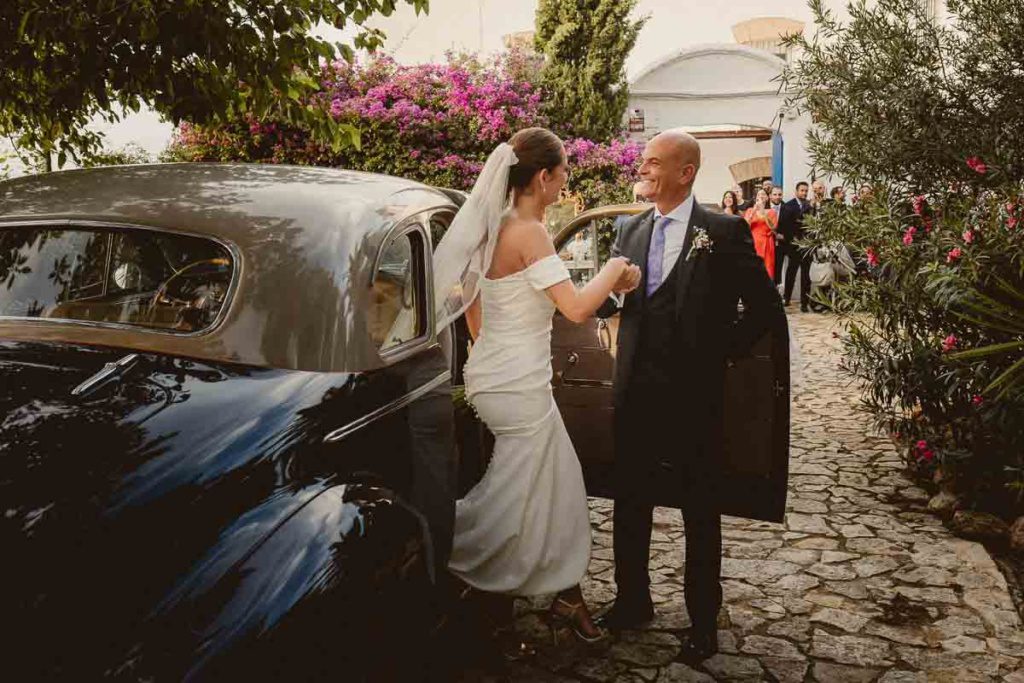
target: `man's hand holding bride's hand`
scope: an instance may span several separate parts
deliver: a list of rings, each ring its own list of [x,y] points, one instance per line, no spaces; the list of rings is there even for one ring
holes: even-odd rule
[[[640,284],[641,276],[641,271],[639,267],[631,263],[624,257],[616,257],[611,260],[621,262],[621,272],[618,279],[613,287],[613,292],[618,293],[627,293],[632,291]]]

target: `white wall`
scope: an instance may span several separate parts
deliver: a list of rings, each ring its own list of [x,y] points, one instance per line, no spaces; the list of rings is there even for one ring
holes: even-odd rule
[[[729,169],[731,164],[754,157],[770,156],[772,149],[770,141],[759,142],[749,139],[708,139],[700,140],[701,152],[701,168],[694,186],[694,193],[700,202],[719,202],[723,193],[731,188],[735,183]]]

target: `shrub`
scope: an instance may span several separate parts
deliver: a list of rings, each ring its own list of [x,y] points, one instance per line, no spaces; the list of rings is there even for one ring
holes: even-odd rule
[[[227,125],[199,126],[181,124],[164,159],[190,161],[251,161],[332,166],[401,176],[438,186],[469,190],[490,151],[520,128],[548,123],[540,110],[542,95],[528,77],[537,70],[536,57],[513,51],[486,63],[473,56],[450,54],[445,64],[403,66],[384,56],[361,64],[342,61],[323,66],[320,90],[313,105],[338,122],[355,125],[361,132],[361,147],[336,150],[314,141],[304,129],[272,120],[240,120]],[[616,140],[605,146],[587,140],[567,140],[567,150],[573,169],[572,190],[586,206],[628,198],[639,150],[636,145]]]
[[[792,39],[803,51],[785,77],[795,106],[808,110],[816,124],[808,143],[818,171],[875,187],[873,197],[851,208],[826,211],[811,223],[812,242],[844,241],[866,264],[867,274],[840,288],[836,308],[845,321],[844,365],[866,385],[864,404],[879,424],[903,440],[910,463],[927,473],[938,467],[979,506],[1009,514],[1020,512],[1024,481],[1024,224],[1024,112],[1018,104],[1024,93],[1024,72],[995,67],[1024,60],[1024,6],[1015,0],[949,0],[950,24],[936,24],[919,3],[897,0],[850,4],[850,22],[841,23],[814,0],[817,35]]]

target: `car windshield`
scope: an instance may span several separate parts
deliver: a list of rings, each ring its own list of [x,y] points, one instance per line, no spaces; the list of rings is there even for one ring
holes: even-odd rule
[[[30,227],[0,227],[0,317],[41,318],[121,324],[185,333],[202,331],[214,324],[226,304],[234,266],[230,252],[218,243],[197,237],[139,229],[125,230],[34,226]]]

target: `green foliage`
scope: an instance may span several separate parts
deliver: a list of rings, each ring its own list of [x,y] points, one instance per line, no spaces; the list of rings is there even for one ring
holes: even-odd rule
[[[342,28],[353,25],[362,29],[354,41],[355,48],[373,49],[382,43],[382,33],[363,26],[372,15],[392,13],[400,0],[78,0],[69,3],[48,0],[6,0],[0,4],[0,45],[4,46],[3,68],[0,72],[0,134],[12,137],[24,155],[56,155],[58,168],[69,159],[82,162],[102,147],[101,135],[85,127],[95,116],[110,122],[147,104],[174,122],[185,120],[207,123],[234,119],[248,112],[260,117],[270,114],[307,127],[336,148],[353,140],[357,132],[316,114],[307,97],[317,90],[320,61],[351,55],[353,46],[332,44],[311,34],[316,26],[324,24]],[[429,0],[404,0],[423,12]]]
[[[361,148],[348,147],[336,151],[310,137],[308,130],[279,120],[256,120],[249,116],[227,124],[202,125],[180,124],[164,161],[253,161],[339,167],[399,176],[442,187],[470,190],[493,147],[521,128],[547,124],[539,109],[541,95],[531,81],[530,56],[514,51],[485,61],[469,55],[450,55],[446,63],[403,66],[384,56],[353,64],[342,62],[325,65],[321,74],[322,90],[315,96],[326,104],[320,111],[362,131]],[[584,139],[571,139],[564,141],[572,173],[567,193],[583,207],[628,201],[643,148],[640,144],[617,139],[605,145]]]
[[[628,84],[625,71],[625,62],[646,19],[630,19],[638,0],[540,0],[536,17],[535,47],[547,60],[542,73],[542,87],[545,93],[545,112],[555,132],[565,137],[580,137],[607,142],[621,134],[628,97]]]
[[[1019,511],[1024,497],[1024,143],[1024,72],[1007,65],[1024,63],[1024,6],[1017,0],[949,0],[951,24],[935,25],[915,0],[882,0],[850,4],[850,22],[840,24],[819,0],[812,1],[818,34],[791,39],[801,54],[785,75],[793,106],[809,111],[815,125],[808,142],[818,172],[874,186],[874,197],[852,208],[826,211],[811,223],[812,242],[842,241],[867,262],[867,273],[840,287],[836,309],[845,320],[844,364],[866,386],[865,405],[879,425],[906,440],[912,463],[926,471],[939,466],[978,504],[1004,512]]]
[[[128,143],[120,148],[111,150],[103,150],[89,156],[83,163],[83,167],[145,164],[153,161],[149,153],[137,143]]]

